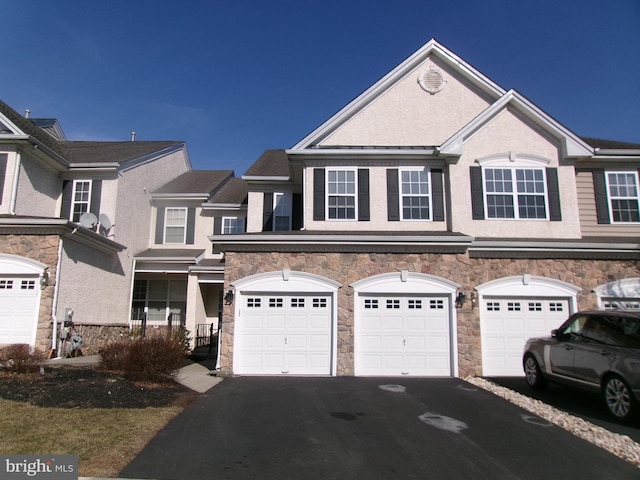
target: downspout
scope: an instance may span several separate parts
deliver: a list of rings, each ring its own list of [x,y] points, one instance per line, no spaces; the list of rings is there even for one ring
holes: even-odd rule
[[[15,212],[18,190],[18,185],[20,173],[21,165],[21,150],[19,148],[16,152],[16,160],[14,174],[11,196],[10,201],[10,206],[9,213],[14,216],[17,213]]]
[[[53,331],[52,334],[52,351],[57,351],[57,323],[57,313],[60,281],[61,265],[63,246],[63,239],[61,235],[58,248],[58,255],[56,269],[54,291],[52,306]]]

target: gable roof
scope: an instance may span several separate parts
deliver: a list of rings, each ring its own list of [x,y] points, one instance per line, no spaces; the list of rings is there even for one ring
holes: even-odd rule
[[[246,204],[248,199],[248,184],[243,179],[234,177],[224,183],[221,188],[212,195],[208,202],[213,204],[240,205]]]
[[[4,116],[11,123],[24,134],[33,137],[38,142],[47,147],[56,153],[60,154],[57,148],[58,143],[56,139],[31,121],[20,114],[0,99],[0,115]]]
[[[489,98],[496,99],[504,95],[505,90],[434,39],[431,40],[372,86],[365,91],[319,127],[312,132],[291,148],[288,152],[293,154],[297,151],[312,148],[368,106],[422,63],[426,61],[429,56],[435,56],[453,68],[468,81],[486,94]]]
[[[120,164],[137,159],[150,154],[182,146],[184,142],[170,141],[131,141],[113,142],[101,141],[97,142],[91,141],[67,141],[65,142],[59,142],[58,148],[63,157],[67,159],[72,166],[80,164],[92,165],[103,163],[111,163]]]
[[[455,156],[462,155],[464,142],[506,108],[510,105],[541,128],[560,140],[564,155],[574,157],[585,157],[593,155],[593,149],[579,137],[562,125],[514,90],[510,90],[459,131],[442,144],[438,149],[441,154]]]
[[[175,178],[151,193],[152,197],[156,198],[163,197],[187,196],[191,197],[195,196],[202,197],[206,200],[229,180],[233,175],[233,170],[191,170]]]
[[[270,150],[265,150],[262,154],[245,173],[242,178],[248,180],[252,179],[252,177],[259,177],[263,180],[265,177],[281,179],[288,179],[290,175],[289,158],[288,160],[287,152],[283,149],[274,149]]]

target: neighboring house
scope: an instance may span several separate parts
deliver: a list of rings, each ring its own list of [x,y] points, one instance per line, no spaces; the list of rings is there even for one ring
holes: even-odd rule
[[[221,347],[221,370],[227,374],[470,376],[475,375],[520,375],[522,347],[527,337],[547,334],[578,308],[640,308],[639,145],[579,137],[514,90],[505,90],[433,39],[289,150],[267,150],[242,177],[249,187],[246,233],[216,233],[209,237],[215,250],[224,252],[224,289],[234,291],[233,302],[224,306]]]
[[[247,200],[247,185],[243,180],[234,177],[232,170],[218,171],[196,171],[186,172],[151,193],[153,225],[147,248],[134,254],[135,268],[132,297],[132,319],[136,323],[144,318],[148,329],[167,325],[167,318],[172,317],[172,326],[179,321],[185,325],[195,346],[197,337],[206,337],[212,333],[217,333],[224,299],[224,263],[222,254],[214,251],[208,237],[214,234],[236,234],[245,232]]]
[[[57,337],[65,320],[72,320],[85,339],[85,346],[91,353],[105,342],[118,338],[129,331],[131,286],[133,282],[134,253],[148,248],[152,214],[150,193],[174,178],[192,169],[184,142],[89,142],[67,141],[58,123],[51,119],[29,119],[0,101],[0,344],[25,343],[53,353],[57,348]]]

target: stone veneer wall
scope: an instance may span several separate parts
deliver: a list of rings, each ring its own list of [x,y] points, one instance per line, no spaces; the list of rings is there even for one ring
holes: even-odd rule
[[[527,274],[556,279],[575,285],[584,290],[578,296],[579,309],[596,308],[597,297],[590,291],[596,286],[620,279],[640,276],[640,261],[521,259],[476,259],[464,254],[328,253],[245,253],[227,252],[225,259],[225,291],[230,288],[231,283],[249,275],[286,269],[309,272],[329,278],[342,284],[338,292],[338,314],[337,369],[338,375],[351,376],[354,372],[354,291],[349,285],[357,280],[379,274],[403,270],[434,275],[456,282],[468,297],[475,287],[498,278]],[[480,326],[478,306],[473,307],[468,300],[463,308],[457,309],[458,363],[460,376],[482,375],[482,364]],[[233,370],[233,355],[234,313],[233,306],[225,305],[223,314],[221,360],[221,374],[231,374]]]
[[[82,351],[83,355],[93,355],[98,354],[101,348],[106,345],[112,343],[132,338],[131,332],[128,324],[106,324],[74,323],[74,328],[76,332],[83,336],[83,340]]]
[[[48,266],[49,282],[41,291],[35,347],[48,353],[51,348],[52,328],[52,312],[58,255],[58,247],[61,238],[57,235],[0,235],[0,252],[25,257],[39,262]]]

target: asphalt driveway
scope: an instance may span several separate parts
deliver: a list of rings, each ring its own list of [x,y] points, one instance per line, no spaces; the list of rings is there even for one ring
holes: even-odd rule
[[[634,479],[640,476],[639,469],[547,422],[485,391],[458,379],[240,377],[226,379],[195,402],[156,436],[137,458],[120,473],[120,477],[186,480],[238,478],[265,479],[395,479],[555,479],[559,478],[604,479]]]

